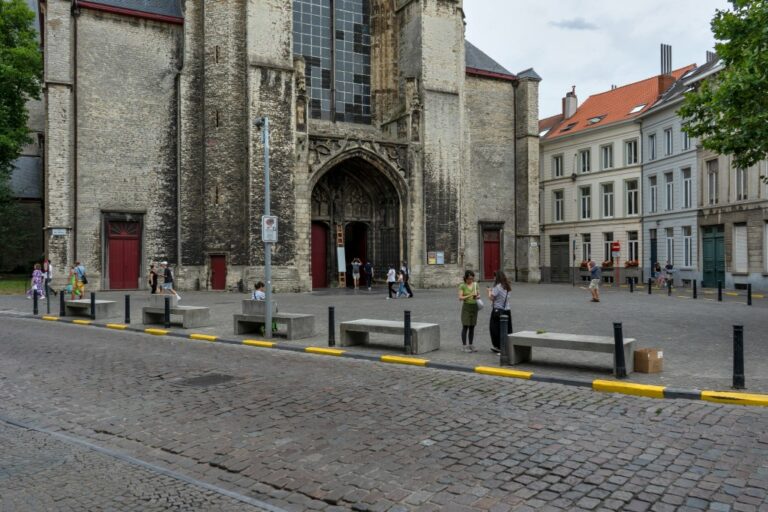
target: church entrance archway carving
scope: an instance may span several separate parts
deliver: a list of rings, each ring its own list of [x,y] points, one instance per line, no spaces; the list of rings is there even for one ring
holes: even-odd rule
[[[339,242],[338,235],[343,234],[344,264],[347,274],[347,285],[352,286],[351,262],[356,256],[364,263],[371,260],[378,278],[383,277],[389,264],[398,265],[404,248],[402,232],[403,200],[402,183],[395,183],[374,163],[358,155],[340,160],[318,176],[312,190],[311,203],[311,218],[313,230],[311,257],[313,289],[338,282],[339,271],[338,250]],[[325,248],[321,250],[322,242],[316,238],[322,232],[326,233]],[[328,229],[319,230],[321,225]]]

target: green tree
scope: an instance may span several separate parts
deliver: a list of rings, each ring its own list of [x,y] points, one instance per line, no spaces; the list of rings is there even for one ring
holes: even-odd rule
[[[6,252],[18,249],[24,241],[24,230],[18,229],[22,222],[21,213],[10,186],[10,180],[14,162],[19,156],[24,145],[29,142],[29,133],[27,125],[28,116],[26,104],[29,99],[39,99],[42,75],[42,58],[34,25],[35,14],[29,8],[23,0],[0,0],[0,220],[0,246]]]
[[[747,168],[768,157],[768,0],[731,0],[732,10],[717,10],[711,24],[716,41],[715,49],[724,66],[719,73],[703,81],[700,87],[687,95],[679,114],[688,122],[684,129],[689,135],[701,138],[704,147],[717,153],[731,155],[737,168]]]

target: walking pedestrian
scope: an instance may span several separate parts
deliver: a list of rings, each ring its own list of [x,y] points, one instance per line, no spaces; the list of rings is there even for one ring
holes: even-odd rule
[[[403,273],[403,281],[405,289],[409,298],[413,298],[413,293],[409,283],[409,270],[406,261],[402,261],[401,270],[402,275]]]
[[[589,287],[592,297],[591,302],[600,302],[599,287],[601,279],[601,273],[602,269],[594,261],[590,260],[588,264],[588,268],[590,272],[590,277],[591,279]]]
[[[75,300],[76,296],[81,298],[80,291],[77,286],[77,281],[76,274],[74,266],[70,266],[68,276],[67,285],[64,291],[70,295],[70,300]]]
[[[360,273],[360,269],[362,265],[362,261],[356,256],[351,263],[352,269],[352,273],[354,285],[354,289],[358,289],[359,287]]]
[[[509,320],[507,323],[507,334],[512,334],[511,311],[508,307],[508,296],[511,290],[511,286],[506,275],[501,269],[495,273],[494,288],[488,288],[488,296],[492,304],[492,310],[490,318],[490,332],[492,344],[491,350],[496,353],[500,353],[501,342],[502,338],[500,334],[500,320],[502,315],[506,315]]]
[[[404,280],[404,276],[402,272],[397,272],[397,281],[398,285],[396,297],[397,299],[408,296],[406,289]]]
[[[41,265],[38,263],[36,263],[33,268],[33,272],[31,278],[31,286],[26,295],[28,299],[32,299],[33,294],[37,294],[39,299],[45,299],[44,281],[45,281],[44,275],[41,269]]]
[[[53,270],[51,262],[47,258],[43,260],[42,270],[44,277],[44,286],[47,291],[54,294],[55,297],[58,293],[55,289],[54,290],[50,284],[53,278]]]
[[[163,271],[164,281],[161,290],[161,294],[165,294],[167,289],[171,293],[175,295],[179,302],[181,298],[178,294],[173,287],[174,281],[174,276],[172,270],[169,266],[167,261],[161,261],[161,267]]]
[[[476,350],[473,345],[474,334],[474,330],[477,323],[479,293],[475,280],[475,275],[472,270],[465,271],[463,282],[459,285],[458,298],[462,303],[461,315],[462,329],[461,333],[462,347],[462,352],[475,352]]]
[[[392,264],[388,265],[387,279],[388,291],[388,295],[387,300],[391,299],[394,291],[393,288],[396,281],[396,272]]]
[[[151,289],[151,294],[157,294],[158,278],[158,274],[155,268],[155,264],[150,264],[148,276],[148,284]]]
[[[76,291],[75,290],[75,294],[80,296],[80,298],[84,298],[86,291],[85,286],[88,282],[84,265],[82,265],[80,261],[76,261],[75,268],[74,266],[75,283],[74,287]]]
[[[364,266],[364,270],[365,274],[367,288],[370,292],[371,289],[373,277],[373,272],[374,272],[372,263],[369,261],[367,261]]]

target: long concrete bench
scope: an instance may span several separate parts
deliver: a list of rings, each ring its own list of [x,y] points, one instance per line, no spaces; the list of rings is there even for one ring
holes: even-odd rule
[[[614,354],[614,369],[616,365],[614,350],[614,338],[606,336],[596,336],[546,332],[539,334],[533,331],[522,331],[508,335],[507,340],[511,364],[530,362],[532,357],[532,347],[549,348],[606,353]],[[624,356],[626,369],[628,373],[633,371],[633,348],[636,340],[632,338],[624,338],[623,343]]]
[[[84,316],[90,318],[91,312],[91,301],[88,299],[78,299],[74,300],[69,300],[65,301],[65,316]],[[95,300],[95,318],[100,319],[112,317],[117,315],[117,305],[116,301],[102,300]]]
[[[190,328],[208,326],[211,324],[210,319],[210,310],[208,307],[186,306],[182,306],[170,307],[171,324],[181,325],[185,329]],[[164,325],[165,307],[144,307],[142,310],[142,322],[146,325],[157,324]],[[182,317],[180,323],[178,317]]]
[[[370,333],[377,333],[397,335],[404,335],[405,331],[404,322],[373,319],[360,319],[352,321],[340,322],[340,346],[352,346],[370,343]],[[440,349],[440,330],[438,324],[411,322],[411,350],[413,354],[420,354]]]
[[[281,313],[275,313],[272,317],[273,322],[279,326],[284,326],[286,330],[286,336],[288,340],[300,339],[310,337],[315,334],[315,315],[307,314]],[[265,315],[251,314],[234,314],[234,330],[235,334],[241,334],[253,332],[260,332],[265,323]]]

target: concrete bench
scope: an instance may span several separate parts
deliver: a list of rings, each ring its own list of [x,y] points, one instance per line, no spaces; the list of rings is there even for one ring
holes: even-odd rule
[[[310,337],[315,334],[315,315],[307,314],[281,313],[275,313],[272,317],[273,322],[279,326],[285,326],[287,339],[292,340]],[[242,334],[252,332],[260,332],[265,323],[265,315],[251,314],[234,314],[234,330],[235,334]]]
[[[541,334],[531,331],[522,331],[508,335],[507,339],[510,364],[517,364],[531,361],[533,347],[608,353],[614,354],[614,338],[606,336],[596,336],[546,332]],[[632,338],[624,338],[623,345],[626,369],[628,373],[633,371],[633,348],[636,340]],[[615,367],[615,354],[614,356],[614,369]]]
[[[65,301],[65,316],[84,316],[90,318],[91,312],[91,301],[88,299],[79,299],[75,300],[69,300]],[[95,318],[98,319],[113,317],[117,315],[117,304],[115,301],[101,300],[95,300]]]
[[[377,333],[399,335],[404,335],[405,331],[404,322],[372,319],[359,319],[359,320],[340,322],[340,346],[350,346],[364,344],[368,344],[370,340],[370,333]],[[412,354],[420,354],[440,349],[440,330],[438,324],[411,322],[411,332]]]
[[[174,317],[181,317],[181,325],[184,329],[210,325],[210,311],[209,307],[181,306],[170,307],[171,322],[178,325],[179,321],[175,321]],[[159,324],[164,324],[164,319],[165,307],[153,307],[151,306],[142,308],[142,321],[144,325]]]

